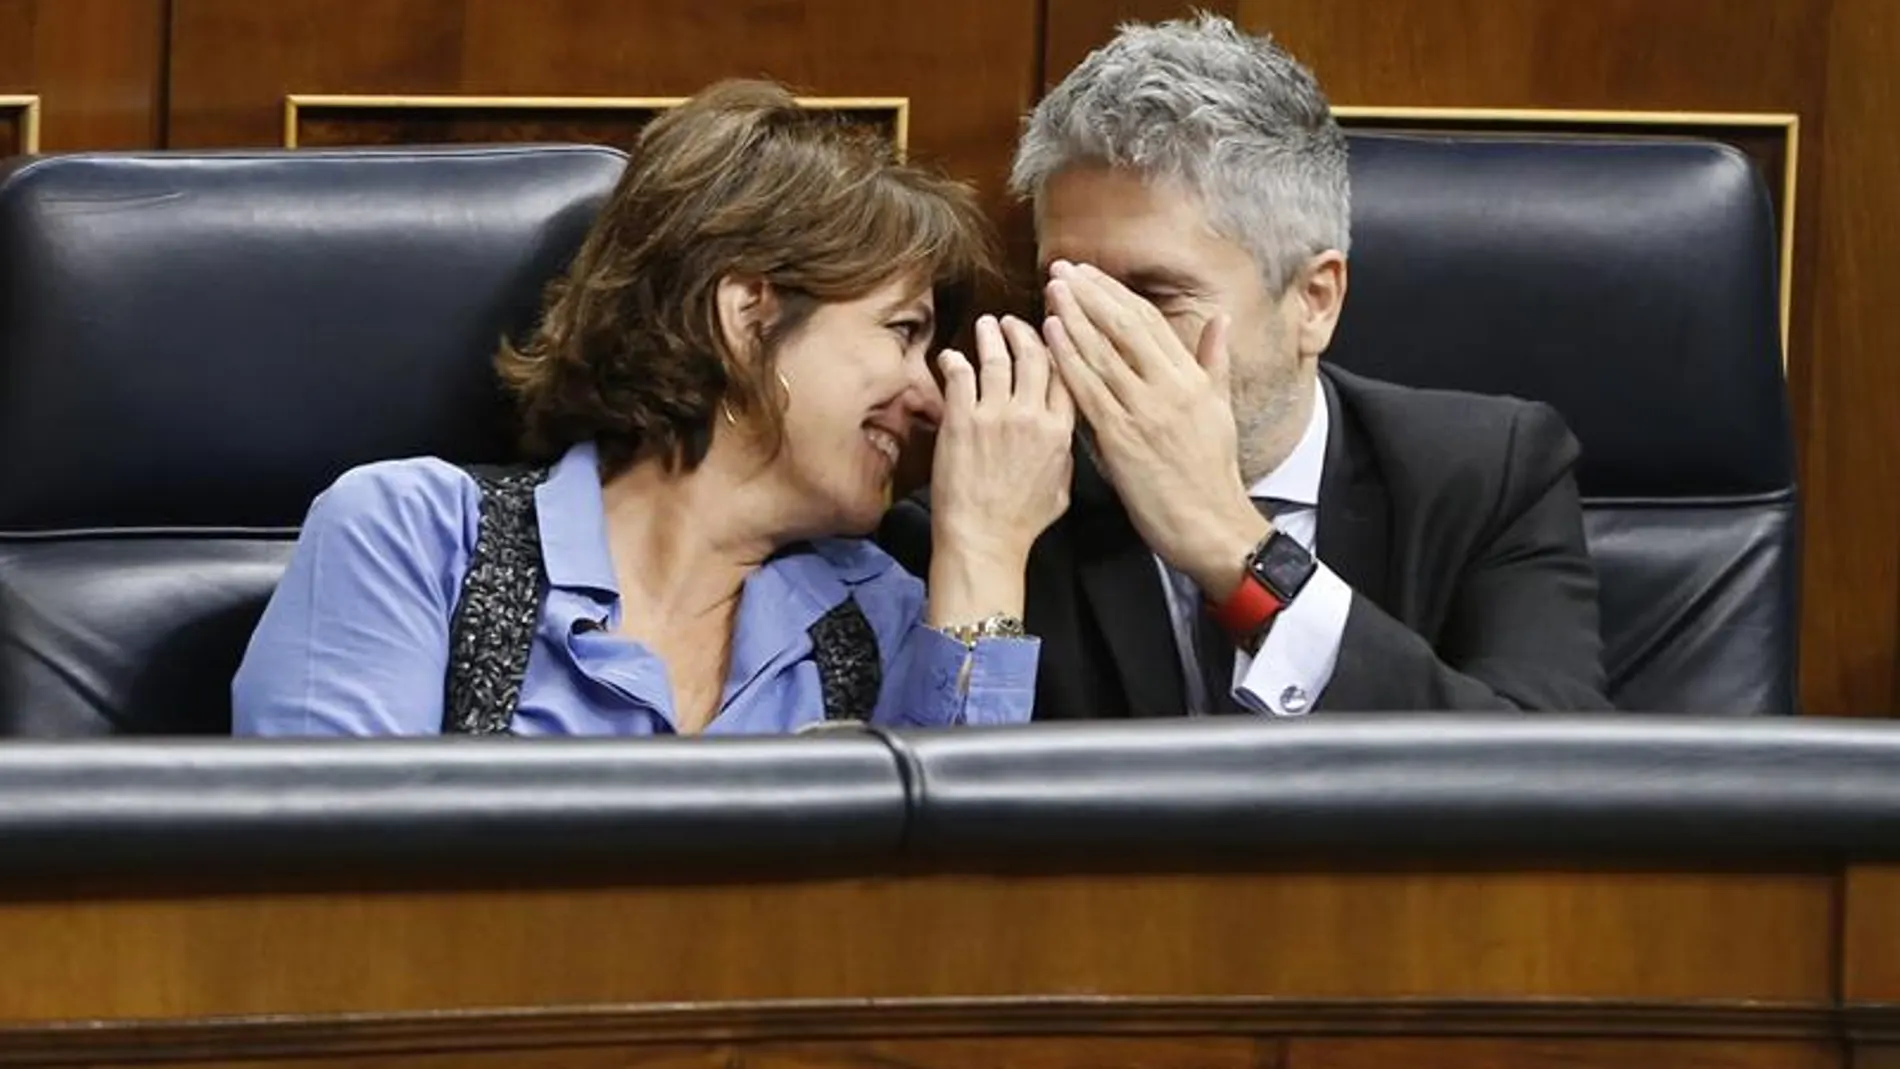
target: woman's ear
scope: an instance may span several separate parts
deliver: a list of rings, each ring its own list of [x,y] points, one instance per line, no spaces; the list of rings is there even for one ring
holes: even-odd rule
[[[751,359],[757,356],[760,341],[778,315],[777,300],[770,283],[762,278],[727,275],[717,285],[716,300],[721,336],[729,352],[739,359]]]

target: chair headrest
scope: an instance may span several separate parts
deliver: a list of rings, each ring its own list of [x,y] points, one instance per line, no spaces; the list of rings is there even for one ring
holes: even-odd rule
[[[425,453],[470,461],[496,459],[509,450],[508,423],[489,364],[500,338],[531,323],[547,281],[562,269],[624,165],[624,155],[605,147],[521,147],[77,155],[23,160],[0,172],[0,456],[0,531],[38,531],[94,528],[281,527],[298,524],[312,496],[345,468],[368,460]]]
[[[1519,396],[1549,402],[1563,414],[1583,445],[1580,487],[1587,496],[1636,498],[1765,494],[1792,485],[1792,450],[1779,335],[1777,227],[1762,181],[1747,159],[1729,146],[1689,141],[1490,138],[1357,134],[1351,136],[1354,238],[1348,299],[1330,358],[1358,372],[1397,382]]]

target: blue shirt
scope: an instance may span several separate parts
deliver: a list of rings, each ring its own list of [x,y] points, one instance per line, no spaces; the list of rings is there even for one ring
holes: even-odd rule
[[[441,732],[451,617],[476,540],[481,494],[472,477],[435,458],[375,463],[347,472],[313,503],[285,574],[260,621],[233,684],[234,730],[241,735],[427,735]],[[806,628],[849,596],[856,599],[877,637],[885,674],[873,721],[898,726],[1022,723],[1030,718],[1039,645],[1035,639],[979,641],[975,651],[923,624],[924,586],[873,543],[833,538],[769,560],[749,575],[741,589],[722,700],[706,734],[787,733],[823,719],[822,691]],[[642,735],[672,733],[676,722],[664,664],[648,647],[612,633],[622,613],[607,534],[595,449],[591,444],[571,448],[535,492],[547,588],[513,725],[523,735]]]

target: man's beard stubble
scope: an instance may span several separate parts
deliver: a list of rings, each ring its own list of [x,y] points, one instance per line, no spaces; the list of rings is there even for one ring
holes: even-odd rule
[[[1239,468],[1243,484],[1250,488],[1277,468],[1296,447],[1305,429],[1305,423],[1295,424],[1300,414],[1303,393],[1310,388],[1301,379],[1298,362],[1269,358],[1256,375],[1243,377],[1237,373],[1232,383],[1232,406],[1236,425]]]

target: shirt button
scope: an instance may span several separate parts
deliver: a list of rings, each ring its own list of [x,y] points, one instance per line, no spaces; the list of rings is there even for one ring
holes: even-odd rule
[[[1278,702],[1280,712],[1286,715],[1301,715],[1307,711],[1310,703],[1310,698],[1303,688],[1295,685],[1286,687],[1279,695]]]

